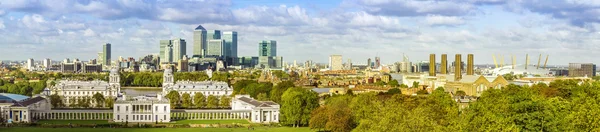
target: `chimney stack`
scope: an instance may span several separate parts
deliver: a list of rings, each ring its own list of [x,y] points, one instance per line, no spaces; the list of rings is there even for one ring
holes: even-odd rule
[[[429,76],[436,76],[436,71],[435,58],[435,54],[430,54],[429,70]]]
[[[467,57],[468,61],[467,59],[468,63],[467,61],[467,72],[466,70],[467,75],[473,75],[474,73],[474,62],[473,58],[474,60],[474,55],[472,54],[468,54],[468,59]]]
[[[456,54],[455,57],[455,73],[454,71],[455,77],[455,81],[460,81],[461,78],[462,80],[462,65],[461,54]]]
[[[442,59],[441,62],[441,67],[440,65],[441,69],[441,74],[448,74],[447,69],[448,65],[447,67],[447,54],[442,54],[441,59]]]

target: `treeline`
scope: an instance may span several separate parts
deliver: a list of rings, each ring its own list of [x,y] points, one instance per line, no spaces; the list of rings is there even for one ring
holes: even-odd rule
[[[129,86],[150,87],[161,87],[163,82],[163,78],[164,72],[125,72],[120,75],[121,79],[120,84],[123,86]],[[205,81],[209,80],[218,81],[229,82],[230,73],[224,72],[213,72],[212,79],[204,72],[175,72],[174,77],[175,81]]]
[[[399,94],[384,94],[368,93],[356,95],[339,95],[331,97],[325,100],[325,104],[312,111],[308,124],[313,129],[323,131],[332,131],[336,132],[347,131],[596,131],[600,130],[600,88],[599,82],[577,84],[579,82],[566,80],[553,82],[549,85],[543,84],[537,84],[531,87],[511,84],[501,89],[490,89],[486,91],[475,102],[470,104],[467,108],[460,110],[456,102],[440,87],[428,95],[410,96]],[[282,108],[282,114],[286,115],[284,108],[289,107],[284,104]],[[283,119],[285,124],[290,125],[287,119]]]
[[[291,81],[285,81],[281,82],[274,86],[272,83],[268,82],[260,82],[260,83],[254,80],[241,80],[236,82],[233,86],[234,91],[233,94],[246,94],[258,100],[264,101],[268,100],[273,101],[279,103],[281,102],[281,98],[283,94],[286,90],[290,88],[295,87],[294,83]]]
[[[180,94],[176,91],[170,91],[166,96],[169,100],[171,108],[177,108],[181,109],[196,108],[200,109],[201,108],[226,108],[230,107],[231,97],[226,96],[222,96],[218,97],[213,95],[206,96],[203,94],[199,92],[195,93],[193,97],[188,93]]]
[[[100,93],[96,93],[91,97],[81,97],[77,99],[70,99],[71,103],[68,105],[64,103],[64,97],[54,94],[49,96],[52,108],[67,108],[65,107],[72,108],[93,108],[91,107],[100,108],[112,108],[115,100],[117,98],[111,97],[107,98],[106,99],[104,95]],[[92,105],[93,102],[96,105]]]
[[[46,85],[47,80],[40,80],[37,82],[22,81],[17,83],[15,83],[0,79],[0,93],[9,93],[30,96],[37,94],[39,94],[43,91],[47,84]]]

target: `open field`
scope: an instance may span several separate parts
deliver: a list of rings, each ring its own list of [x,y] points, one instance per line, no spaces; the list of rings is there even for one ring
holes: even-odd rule
[[[311,130],[307,127],[294,128],[290,127],[257,127],[253,130],[249,130],[246,128],[44,128],[27,127],[23,128],[0,128],[0,131],[5,132],[172,132],[170,131],[177,132],[196,132],[200,131],[213,132],[310,132]]]
[[[179,124],[231,124],[235,123],[244,124],[248,124],[250,123],[246,120],[181,120],[177,121],[173,121],[174,123]]]
[[[50,124],[67,124],[71,123],[72,124],[105,124],[110,123],[106,120],[41,120],[36,123],[41,124],[47,123]]]

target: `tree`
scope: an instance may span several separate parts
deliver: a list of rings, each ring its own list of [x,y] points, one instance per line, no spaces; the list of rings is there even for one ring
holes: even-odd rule
[[[231,98],[226,96],[221,96],[220,101],[220,106],[224,108],[232,106],[231,105]]]
[[[259,95],[258,93],[257,100],[262,101],[267,101],[268,99],[267,95],[264,93],[260,93]]]
[[[105,105],[110,108],[112,109],[114,105],[115,98],[111,97],[109,97],[105,99]]]
[[[419,82],[415,81],[413,81],[412,89],[413,88],[418,88],[419,86]]]
[[[192,106],[193,105],[192,102],[191,98],[189,93],[184,93],[182,96],[182,105],[184,108],[188,108]]]
[[[65,105],[62,99],[62,97],[56,94],[51,94],[49,98],[50,98],[50,103],[51,101],[52,108],[56,108],[65,107]]]
[[[198,108],[202,108],[206,106],[207,105],[206,100],[206,98],[202,93],[198,92],[196,94],[195,92],[194,99],[194,105]]]
[[[270,93],[270,97],[271,101],[273,101],[279,103],[281,102],[281,97],[286,90],[290,88],[295,87],[295,85],[293,81],[284,81],[279,83],[273,87]]]
[[[92,96],[92,97],[96,103],[96,106],[94,107],[103,107],[105,100],[104,96],[100,93],[97,93]]]
[[[286,125],[290,125],[295,127],[302,126],[306,126],[310,119],[310,115],[313,109],[317,108],[319,106],[318,101],[318,97],[317,93],[311,91],[303,88],[298,88],[297,87],[286,90],[282,96],[282,103],[281,107],[282,119],[282,123]]]
[[[400,86],[399,82],[396,80],[395,79],[391,80],[388,84],[389,86],[390,84],[390,86],[395,88]]]
[[[399,87],[402,88],[410,88],[405,84],[400,84]]]
[[[425,95],[429,94],[427,90],[420,90],[416,92],[418,96],[419,95]]]
[[[461,90],[458,90],[455,94],[455,96],[466,96],[466,92]]]
[[[82,108],[86,108],[90,107],[90,100],[92,100],[88,97],[81,97],[83,98],[79,98],[77,101],[77,106]]]
[[[389,89],[387,92],[387,94],[393,94],[391,95],[396,94],[401,94],[402,93],[400,89],[398,88],[392,88],[393,89]]]
[[[217,108],[218,104],[219,104],[219,101],[217,97],[212,95],[209,95],[207,99],[207,107],[210,108]]]
[[[180,96],[178,92],[173,90],[169,92],[166,96],[169,100],[171,109],[172,108],[177,108],[175,107],[179,106],[180,102]]]
[[[319,131],[325,129],[326,124],[328,120],[327,110],[326,106],[322,106],[317,108],[311,112],[311,117],[309,123],[309,127],[312,129],[317,129],[317,131]]]

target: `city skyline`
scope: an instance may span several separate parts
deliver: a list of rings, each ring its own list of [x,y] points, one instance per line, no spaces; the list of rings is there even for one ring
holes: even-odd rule
[[[537,59],[537,54],[550,55],[548,65],[566,65],[570,62],[583,62],[600,63],[593,58],[600,54],[593,51],[600,49],[596,43],[600,37],[597,18],[587,18],[596,14],[590,11],[597,9],[600,3],[563,1],[559,0],[553,2],[558,4],[511,1],[476,0],[460,2],[452,1],[337,1],[310,2],[296,1],[274,1],[262,0],[249,2],[241,1],[175,1],[168,4],[152,1],[141,1],[145,3],[107,2],[46,1],[35,2],[25,1],[0,1],[0,36],[0,60],[25,60],[31,58],[38,60],[49,58],[55,61],[67,58],[84,60],[95,59],[105,43],[111,43],[112,60],[119,56],[138,58],[150,54],[159,54],[159,40],[185,39],[188,44],[185,49],[188,56],[193,56],[194,28],[202,24],[206,30],[234,31],[238,32],[238,56],[256,56],[256,44],[262,40],[278,40],[277,54],[284,57],[286,62],[311,60],[321,63],[326,63],[330,54],[338,54],[353,60],[357,64],[363,64],[369,58],[381,57],[382,65],[402,61],[402,54],[406,54],[414,62],[427,59],[427,54],[474,54],[475,64],[493,64],[492,55],[516,56],[517,62],[525,62],[525,54],[530,54],[530,59]],[[578,10],[568,10],[572,7],[578,7]]]

